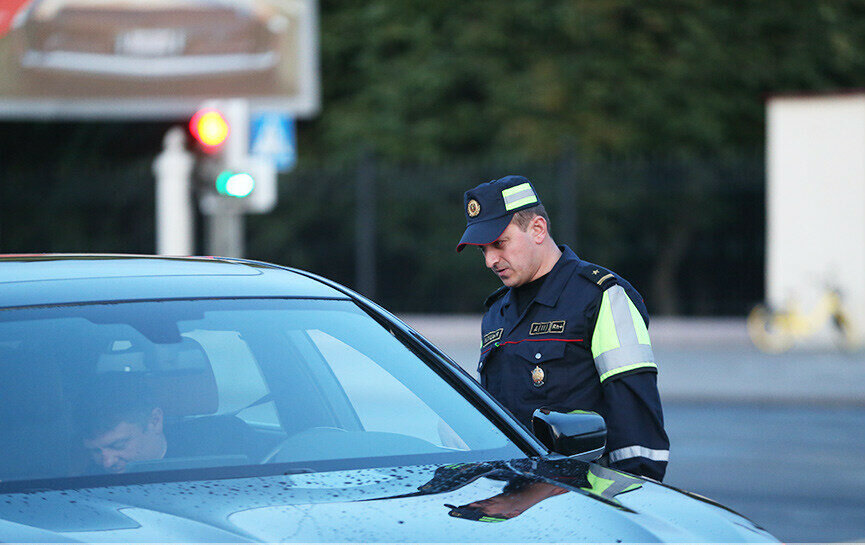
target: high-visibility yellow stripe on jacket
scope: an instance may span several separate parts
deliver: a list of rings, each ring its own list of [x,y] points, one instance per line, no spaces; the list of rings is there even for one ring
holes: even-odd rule
[[[598,319],[593,333],[591,349],[595,364],[602,383],[621,374],[638,369],[657,369],[646,325],[638,310],[621,286],[615,284],[603,293]]]

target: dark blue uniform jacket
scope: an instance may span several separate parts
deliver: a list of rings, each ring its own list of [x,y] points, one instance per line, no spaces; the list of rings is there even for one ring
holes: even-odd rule
[[[482,342],[479,369],[482,385],[522,423],[531,429],[531,415],[536,408],[543,407],[565,412],[579,409],[599,412],[605,419],[608,427],[607,452],[612,468],[661,480],[665,472],[669,448],[656,381],[656,367],[642,367],[618,374],[601,382],[591,351],[592,338],[604,290],[616,285],[622,286],[648,326],[648,315],[642,297],[627,281],[605,269],[579,259],[570,248],[561,245],[562,255],[523,314],[519,316],[513,293],[505,286],[487,298],[488,309],[482,320]]]

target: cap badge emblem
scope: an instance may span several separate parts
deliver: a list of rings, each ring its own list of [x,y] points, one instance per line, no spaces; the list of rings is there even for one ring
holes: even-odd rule
[[[481,208],[479,203],[476,199],[471,199],[467,204],[467,213],[469,217],[473,218],[479,215]]]
[[[532,371],[531,375],[532,377],[533,383],[535,387],[540,387],[544,385],[545,374],[543,370],[540,366],[536,366]]]

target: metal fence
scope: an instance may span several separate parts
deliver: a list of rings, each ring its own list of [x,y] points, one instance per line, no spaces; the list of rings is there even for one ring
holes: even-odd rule
[[[111,252],[154,253],[154,182],[148,161],[116,167],[98,168],[57,168],[53,165],[30,165],[26,168],[11,169],[0,163],[0,253],[82,252]]]
[[[456,255],[454,248],[463,231],[462,193],[471,186],[508,174],[523,174],[533,181],[550,213],[554,239],[571,246],[583,258],[613,269],[630,280],[644,296],[653,314],[700,315],[741,315],[762,296],[765,217],[763,157],[692,159],[662,158],[583,158],[573,153],[543,162],[519,162],[490,158],[440,165],[393,165],[367,157],[355,163],[338,165],[304,165],[280,179],[280,201],[273,213],[247,218],[247,257],[305,268],[344,283],[399,312],[481,312],[484,296],[498,287],[500,281],[485,269],[479,254],[471,249]],[[154,249],[154,190],[149,161],[98,170],[56,171],[29,168],[24,172],[0,172],[0,253],[73,251],[152,253]],[[203,231],[199,217],[199,240]]]

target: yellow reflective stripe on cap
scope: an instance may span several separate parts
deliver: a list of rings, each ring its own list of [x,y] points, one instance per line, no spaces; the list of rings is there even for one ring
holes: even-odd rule
[[[642,368],[650,368],[657,369],[645,322],[634,304],[620,285],[614,285],[603,293],[597,322],[592,337],[592,353],[601,382],[619,374]]]
[[[529,183],[525,183],[503,190],[502,195],[504,202],[506,212],[516,208],[537,202],[537,198]]]
[[[502,190],[502,194],[505,199],[512,197],[516,194],[527,190],[531,190],[531,185],[528,183],[524,183]]]

